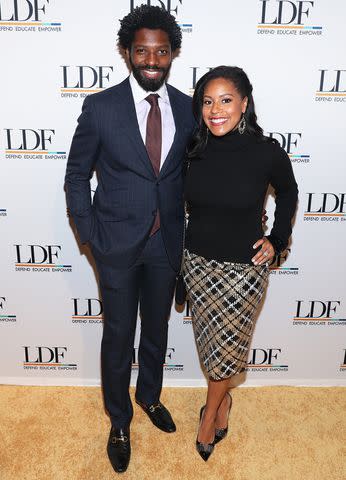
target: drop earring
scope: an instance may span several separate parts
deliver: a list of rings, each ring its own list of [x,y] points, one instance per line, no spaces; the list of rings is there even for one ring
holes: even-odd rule
[[[245,117],[243,112],[242,117],[238,125],[238,131],[241,135],[245,132],[246,126],[246,122]]]

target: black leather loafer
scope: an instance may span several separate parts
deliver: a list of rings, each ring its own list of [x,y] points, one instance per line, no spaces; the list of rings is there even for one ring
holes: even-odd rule
[[[130,441],[130,434],[129,429],[119,429],[112,427],[111,429],[107,446],[107,451],[110,462],[114,470],[118,473],[125,472],[128,466],[130,459],[131,450]]]
[[[164,405],[160,402],[150,405],[146,405],[136,400],[136,402],[144,411],[147,414],[154,425],[161,430],[167,433],[171,433],[176,431],[176,426],[169,412]]]

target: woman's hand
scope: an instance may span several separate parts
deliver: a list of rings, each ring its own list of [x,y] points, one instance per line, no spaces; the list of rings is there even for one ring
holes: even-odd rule
[[[268,216],[266,215],[267,213],[266,209],[263,209],[262,214],[262,227],[263,229],[266,225],[266,221],[268,220]]]
[[[255,249],[261,246],[261,248],[252,259],[252,262],[256,265],[261,265],[266,263],[269,265],[272,260],[273,260],[275,253],[274,249],[270,241],[265,237],[263,237],[263,238],[257,241],[253,246],[254,250]]]

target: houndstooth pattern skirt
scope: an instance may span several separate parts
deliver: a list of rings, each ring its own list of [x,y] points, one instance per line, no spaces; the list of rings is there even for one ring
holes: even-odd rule
[[[247,362],[248,352],[254,327],[253,317],[262,297],[268,282],[269,269],[266,265],[251,266],[253,265],[208,260],[185,249],[183,274],[189,298],[196,342],[200,359],[206,370],[209,377],[216,381],[228,378],[245,370]]]

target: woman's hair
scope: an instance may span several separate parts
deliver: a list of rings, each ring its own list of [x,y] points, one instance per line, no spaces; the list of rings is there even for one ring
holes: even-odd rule
[[[199,79],[194,92],[192,104],[193,112],[197,122],[197,126],[192,139],[188,147],[188,157],[191,158],[197,156],[202,153],[207,143],[208,129],[204,122],[202,113],[204,93],[206,85],[212,80],[222,78],[231,81],[242,98],[248,97],[247,107],[244,115],[246,123],[246,127],[245,132],[256,136],[261,140],[265,141],[268,139],[263,134],[263,129],[257,123],[257,117],[255,111],[255,107],[252,92],[253,88],[246,74],[241,68],[233,66],[218,66],[208,72]]]
[[[125,50],[130,48],[136,32],[137,31],[143,28],[152,29],[159,29],[166,32],[170,40],[171,48],[173,52],[181,47],[182,36],[181,29],[171,14],[161,7],[144,4],[135,8],[121,20],[120,19],[121,26],[118,32],[119,45]]]

